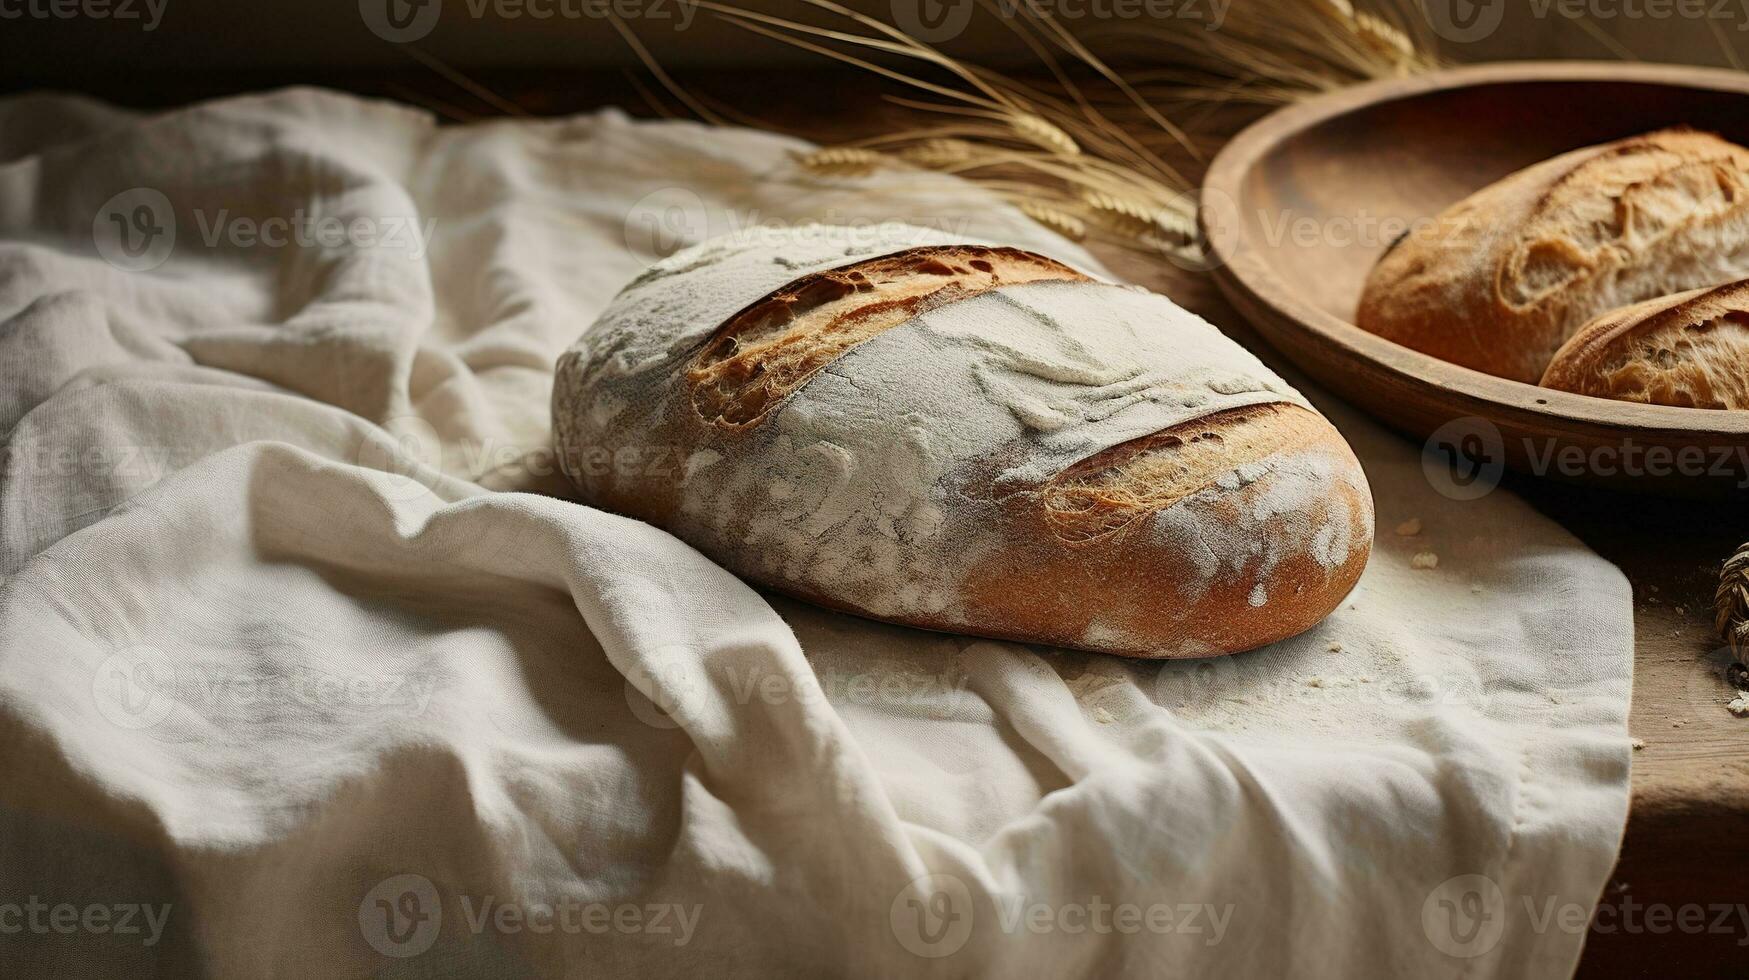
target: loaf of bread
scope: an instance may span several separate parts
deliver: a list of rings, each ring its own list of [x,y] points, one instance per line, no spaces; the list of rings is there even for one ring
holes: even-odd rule
[[[1497,376],[1536,383],[1561,345],[1586,323],[1606,312],[1662,296],[1749,277],[1749,151],[1707,133],[1669,130],[1574,151],[1520,171],[1476,193],[1444,212],[1429,228],[1407,235],[1388,251],[1369,274],[1356,321],[1364,329],[1426,353]]]
[[[1545,387],[1608,398],[1679,407],[1749,410],[1749,280],[1721,286],[1694,290],[1652,300],[1608,313],[1581,327],[1555,355],[1541,381]]]
[[[585,502],[661,525],[749,581],[817,603],[905,625],[1144,657],[1204,656],[1243,650],[1300,632],[1324,618],[1352,588],[1370,553],[1371,493],[1348,445],[1295,391],[1209,325],[1152,292],[1103,282],[1044,256],[899,225],[876,229],[810,226],[706,242],[659,262],[630,283],[558,363],[553,404],[560,463]]]

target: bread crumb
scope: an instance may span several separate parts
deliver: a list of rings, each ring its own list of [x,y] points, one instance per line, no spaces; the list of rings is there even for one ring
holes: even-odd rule
[[[1727,704],[1727,708],[1735,717],[1749,717],[1749,693],[1739,693],[1732,701]]]
[[[1411,567],[1418,570],[1432,569],[1437,567],[1439,559],[1437,554],[1430,552],[1420,552],[1413,556],[1411,563]]]
[[[1643,739],[1635,737],[1631,741],[1631,746],[1633,751],[1640,751],[1644,749],[1647,743]]]
[[[1324,685],[1324,681],[1322,677],[1315,676],[1306,679],[1305,684],[1310,687],[1317,688],[1322,688]]]
[[[1338,641],[1330,641],[1327,645],[1327,651],[1334,653],[1340,653],[1343,649],[1343,645]]]
[[[1418,536],[1421,532],[1423,527],[1422,522],[1419,518],[1411,518],[1397,525],[1395,532],[1398,536],[1409,537]]]

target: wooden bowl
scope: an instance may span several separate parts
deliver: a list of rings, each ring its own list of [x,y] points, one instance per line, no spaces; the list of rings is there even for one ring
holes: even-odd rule
[[[1361,330],[1351,323],[1367,272],[1405,223],[1433,217],[1447,206],[1511,172],[1575,148],[1681,124],[1716,132],[1734,142],[1749,144],[1749,73],[1686,67],[1593,62],[1525,62],[1466,67],[1351,87],[1278,110],[1243,131],[1218,154],[1204,181],[1202,216],[1217,284],[1268,341],[1317,381],[1392,426],[1426,442],[1430,458],[1449,461],[1456,495],[1501,466],[1545,476],[1681,495],[1741,494],[1749,483],[1749,413],[1650,406],[1555,391],[1487,375],[1415,351]]]

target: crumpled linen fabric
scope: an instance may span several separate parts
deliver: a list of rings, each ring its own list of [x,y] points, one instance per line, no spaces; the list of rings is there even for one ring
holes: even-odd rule
[[[446,127],[406,107],[293,89],[144,115],[57,95],[0,101],[0,949],[12,976],[1068,975],[1545,977],[1572,970],[1584,935],[1552,925],[1546,909],[1594,902],[1614,861],[1628,802],[1632,619],[1619,571],[1503,490],[1462,502],[1434,492],[1415,448],[1308,388],[1367,465],[1382,531],[1362,585],[1326,623],[1301,637],[1229,659],[1149,664],[881,625],[757,592],[664,531],[569,501],[547,445],[553,360],[643,265],[680,244],[764,223],[905,221],[1040,250],[1092,269],[1093,258],[958,180],[915,173],[826,181],[799,172],[788,138],[617,114]]]

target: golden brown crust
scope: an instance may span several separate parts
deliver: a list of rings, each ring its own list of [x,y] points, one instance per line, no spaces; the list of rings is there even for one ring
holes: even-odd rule
[[[1560,345],[1582,325],[1606,311],[1660,296],[1749,276],[1749,151],[1706,133],[1669,130],[1575,151],[1515,173],[1463,200],[1388,251],[1370,272],[1357,313],[1358,326],[1417,350],[1498,376],[1535,383]]]
[[[1749,409],[1749,280],[1694,290],[1648,301],[1602,315],[1581,328],[1556,354],[1541,382],[1544,387],[1607,398],[1681,407],[1735,410]]]
[[[729,430],[758,426],[773,408],[826,365],[859,344],[930,309],[1005,285],[1044,280],[1088,280],[1086,276],[1051,259],[1014,248],[959,246],[947,248],[918,248],[807,276],[756,303],[726,322],[691,362],[686,378],[699,416]]]
[[[1244,651],[1303,632],[1329,615],[1351,591],[1368,561],[1373,533],[1372,501],[1358,462],[1343,437],[1322,416],[1294,405],[1276,404],[1220,413],[1117,447],[1066,472],[1040,493],[1015,496],[1007,510],[1015,526],[1006,538],[1028,544],[989,564],[971,590],[975,602],[1019,636],[1067,646],[1148,658],[1196,657]],[[1066,539],[1060,504],[1068,484],[1091,490],[1101,500],[1099,534],[1086,535],[1082,524]],[[1149,456],[1165,449],[1178,464],[1158,495],[1135,494],[1131,476],[1149,471]]]
[[[1373,503],[1359,464],[1341,434],[1320,415],[1295,405],[1273,404],[1220,413],[1124,444],[1066,471],[1048,485],[1004,498],[1006,549],[986,560],[965,588],[967,606],[978,609],[984,625],[974,629],[945,618],[902,619],[904,625],[1149,659],[1203,657],[1242,652],[1302,633],[1329,616],[1352,590],[1367,564],[1373,537]],[[1069,485],[1120,500],[1133,492],[1130,477],[1165,446],[1185,464],[1161,494],[1129,509],[1121,529],[1090,535],[1066,529],[1061,508]],[[774,582],[776,590],[821,605],[861,614],[865,611],[791,582]],[[1184,447],[1233,446],[1220,452],[1183,453]]]
[[[1084,547],[1133,532],[1139,520],[1207,487],[1218,476],[1291,446],[1292,439],[1303,435],[1300,425],[1278,423],[1284,416],[1298,420],[1294,406],[1267,404],[1224,411],[1116,446],[1063,471],[1045,489],[1046,517],[1058,539],[1073,547]]]

